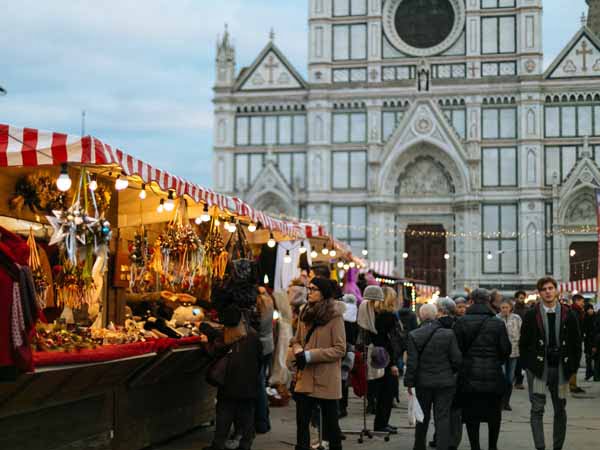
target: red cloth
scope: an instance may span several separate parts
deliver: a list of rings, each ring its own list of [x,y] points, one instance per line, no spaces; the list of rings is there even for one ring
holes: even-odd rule
[[[363,397],[367,392],[367,379],[366,375],[367,371],[363,358],[363,354],[360,352],[356,352],[355,355],[354,367],[353,368],[349,375],[349,384],[351,385],[356,396]]]
[[[87,349],[71,352],[61,352],[57,351],[43,352],[35,352],[33,359],[36,367],[54,366],[71,364],[103,362],[142,355],[155,352],[160,353],[168,350],[174,348],[201,343],[202,341],[200,337],[187,337],[189,338],[175,339],[168,338],[160,339],[154,339],[143,342],[128,344],[100,346],[94,349]]]
[[[28,371],[33,370],[30,346],[29,341],[25,340],[24,344],[19,348],[15,349],[11,337],[11,325],[13,294],[13,284],[14,282],[3,267],[0,267],[0,367],[5,366],[15,366],[24,371]],[[0,228],[0,250],[11,262],[21,265],[28,265],[29,249],[25,240],[13,233],[1,227]],[[26,334],[30,337],[33,327],[25,330]]]

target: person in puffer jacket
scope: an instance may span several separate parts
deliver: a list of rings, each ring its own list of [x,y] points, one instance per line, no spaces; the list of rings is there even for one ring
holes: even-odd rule
[[[512,349],[505,324],[496,315],[490,304],[490,293],[484,289],[476,289],[470,294],[474,304],[468,309],[466,315],[457,321],[454,329],[463,357],[463,362],[458,389],[458,400],[462,408],[463,421],[466,425],[472,450],[480,450],[479,433],[481,422],[488,423],[489,433],[489,450],[496,450],[499,436],[502,417],[502,400],[506,388],[506,384],[502,368],[511,355]]]

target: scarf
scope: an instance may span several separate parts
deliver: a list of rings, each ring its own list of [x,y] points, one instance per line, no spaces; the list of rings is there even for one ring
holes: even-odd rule
[[[550,380],[549,377],[549,370],[547,357],[546,356],[544,371],[542,378],[534,377],[533,384],[533,394],[545,395],[547,391]],[[562,360],[559,360],[558,373],[558,396],[561,400],[566,399],[569,385],[564,373]],[[545,348],[549,348],[549,341],[550,337],[548,316],[544,307],[540,304],[540,310],[542,317],[545,334]],[[562,306],[558,302],[556,308],[555,335],[560,346],[561,310]]]
[[[308,303],[302,312],[301,320],[306,323],[318,326],[326,325],[335,316],[335,301],[331,299],[327,299],[314,303]]]
[[[377,335],[377,331],[375,325],[375,313],[374,308],[371,304],[371,301],[364,300],[361,304],[358,310],[358,315],[357,322],[359,327],[372,333]]]

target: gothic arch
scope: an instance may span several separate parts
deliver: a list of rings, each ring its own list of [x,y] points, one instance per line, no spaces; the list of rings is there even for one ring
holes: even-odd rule
[[[574,191],[569,195],[561,200],[561,204],[559,209],[560,213],[559,216],[562,224],[567,225],[596,225],[596,202],[594,194],[592,190],[582,186],[581,188]]]
[[[294,215],[295,212],[292,204],[277,192],[273,191],[267,191],[261,193],[252,203],[254,204],[256,209],[268,213],[276,215]]]
[[[417,157],[405,166],[404,170],[398,178],[397,184],[395,190],[396,195],[403,197],[408,197],[416,195],[429,196],[442,196],[453,195],[456,189],[451,175],[443,164],[430,155],[421,156]]]

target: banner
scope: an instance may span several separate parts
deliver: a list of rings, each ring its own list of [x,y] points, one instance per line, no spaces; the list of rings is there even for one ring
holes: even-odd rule
[[[597,223],[598,245],[597,271],[597,285],[598,289],[597,294],[597,299],[600,299],[600,189],[596,189],[595,194],[596,194],[597,210]]]

